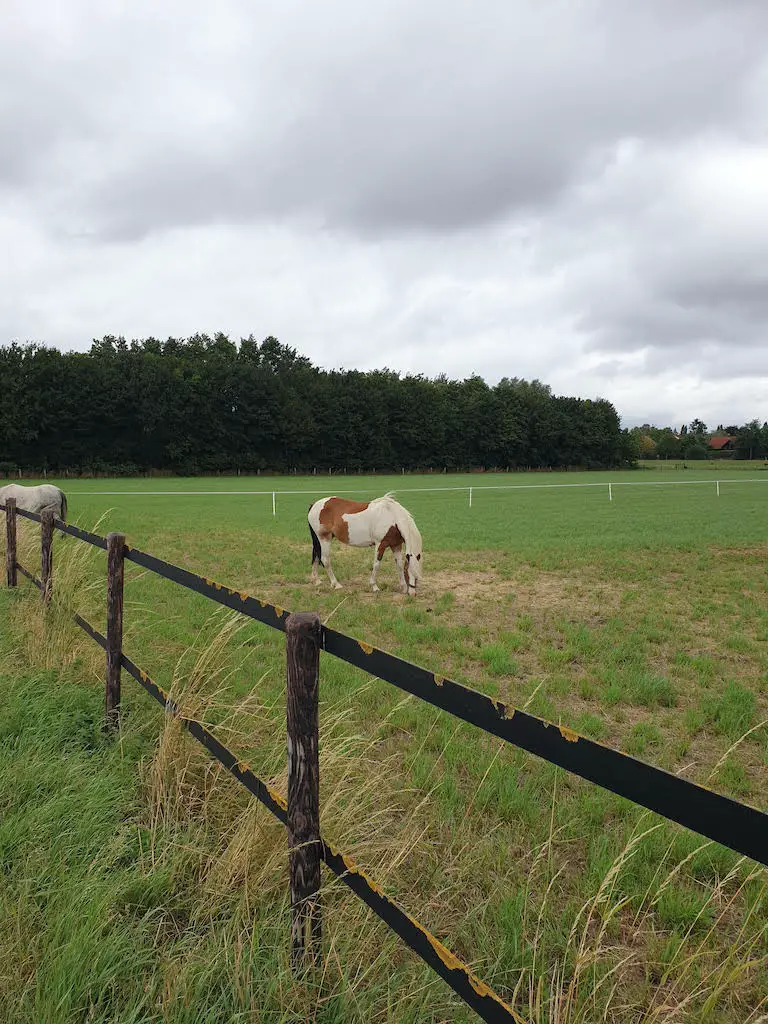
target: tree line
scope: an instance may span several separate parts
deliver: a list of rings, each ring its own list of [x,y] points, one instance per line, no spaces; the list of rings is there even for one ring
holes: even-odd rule
[[[550,387],[536,380],[504,379],[492,387],[476,374],[464,380],[401,374],[387,369],[368,371],[322,370],[276,338],[230,340],[226,334],[130,341],[110,335],[93,342],[89,352],[64,352],[38,344],[0,346],[0,473],[31,472],[133,474],[157,469],[185,475],[230,471],[376,471],[570,467],[605,468],[630,464],[639,452],[635,438],[622,427],[611,402],[553,395]]]
[[[754,419],[740,426],[719,424],[711,431],[700,418],[696,418],[689,425],[683,424],[678,432],[671,427],[658,427],[647,424],[633,428],[631,432],[640,459],[672,459],[701,460],[713,458],[759,459],[768,458],[768,423]],[[712,437],[727,437],[733,440],[731,450],[718,450],[711,447],[709,442]]]

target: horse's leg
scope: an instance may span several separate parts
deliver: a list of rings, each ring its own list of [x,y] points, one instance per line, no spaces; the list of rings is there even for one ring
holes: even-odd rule
[[[318,567],[321,557],[321,547],[319,539],[310,523],[309,527],[312,543],[311,583],[319,586]]]
[[[313,539],[313,550],[311,570],[311,582],[316,585],[320,584],[318,573],[318,567],[320,563],[321,557],[322,546],[318,538],[317,540],[313,532],[312,541]]]
[[[383,545],[379,545],[375,550],[372,572],[370,579],[371,588],[374,593],[379,591],[376,581],[378,571],[385,549]]]
[[[332,569],[330,553],[331,547],[331,537],[320,538],[322,562],[326,568],[331,584],[334,589],[341,589],[342,585],[338,581]]]
[[[400,590],[403,593],[407,593],[407,584],[405,579],[404,570],[402,546],[392,548],[393,553],[398,571],[399,576]]]

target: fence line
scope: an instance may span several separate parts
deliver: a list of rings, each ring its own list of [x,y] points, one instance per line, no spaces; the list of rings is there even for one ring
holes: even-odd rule
[[[91,496],[206,496],[210,495],[235,496],[272,496],[272,517],[277,517],[276,500],[278,496],[303,495],[309,497],[315,497],[324,492],[324,487],[313,490],[302,489],[298,490],[158,490],[149,491],[131,490],[109,491],[80,491],[76,493]],[[581,483],[491,485],[475,485],[432,487],[396,488],[397,493],[426,493],[449,492],[468,493],[468,507],[473,508],[473,491],[504,491],[573,488],[606,488],[605,482],[587,482]],[[613,503],[613,487],[696,485],[716,485],[716,495],[720,497],[720,483],[768,483],[768,478],[722,479],[713,480],[609,481],[607,485],[609,502]],[[335,490],[336,495],[351,494],[379,493],[378,488],[364,488]]]
[[[518,709],[321,624],[315,614],[318,648],[483,730],[716,841],[768,866],[768,814],[722,795]],[[520,1020],[510,1009],[416,921],[399,908],[349,860],[322,842],[318,827],[316,840],[323,860],[485,1020]],[[175,583],[281,631],[290,630],[295,617],[282,608],[196,574],[125,544],[123,535],[111,534],[107,539],[55,520],[54,529],[109,551],[108,580],[111,607],[122,606],[120,578],[124,558]],[[121,632],[113,625],[112,637],[104,638],[78,615],[77,624],[108,652],[107,667],[107,723],[119,715],[119,691],[113,691],[121,666],[183,722],[186,728],[267,806],[265,784],[253,776],[251,787],[233,770],[226,757],[243,766],[198,723],[183,718],[180,709],[123,654]],[[15,503],[11,498],[6,505],[7,536],[14,539],[11,562],[7,561],[9,586],[12,569],[21,568],[15,558]],[[317,721],[305,707],[305,733],[292,741],[317,750]],[[307,899],[316,897],[318,885],[292,902],[295,927],[298,917],[307,921]],[[289,743],[289,800],[293,779],[304,769],[293,762]],[[41,516],[18,510],[26,518],[41,523]],[[308,679],[314,671],[306,660],[304,667]],[[311,644],[306,646],[305,658],[314,657]],[[22,571],[45,592],[41,581]]]
[[[270,496],[305,495],[309,497],[324,493],[327,489],[319,487],[314,489],[226,490],[118,490],[73,491],[78,495],[97,496],[118,496],[122,495],[139,496],[217,496]],[[606,488],[608,481],[590,482],[577,483],[477,485],[430,487],[393,487],[397,493],[423,493],[507,490],[561,489],[572,488]],[[615,487],[705,485],[735,483],[768,483],[768,474],[763,478],[725,478],[702,480],[661,480],[609,481]],[[380,488],[370,487],[361,487],[353,489],[334,490],[334,494],[379,493]]]

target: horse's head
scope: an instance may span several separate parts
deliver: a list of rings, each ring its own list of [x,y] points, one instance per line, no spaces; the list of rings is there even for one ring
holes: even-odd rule
[[[406,551],[404,567],[404,571],[408,595],[415,596],[422,571],[422,552],[420,551]]]

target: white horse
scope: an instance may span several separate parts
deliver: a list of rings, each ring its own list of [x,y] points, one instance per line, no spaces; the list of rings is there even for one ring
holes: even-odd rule
[[[312,566],[312,582],[318,583],[318,564],[325,565],[332,586],[336,589],[342,588],[332,570],[330,556],[331,541],[334,536],[343,543],[356,547],[376,547],[370,583],[373,591],[378,591],[376,578],[379,566],[387,548],[391,548],[398,568],[401,592],[414,595],[421,575],[422,561],[422,542],[420,534],[410,513],[394,499],[391,493],[367,503],[361,503],[337,497],[328,497],[318,500],[309,507],[308,520],[313,547]]]
[[[0,503],[4,504],[7,498],[14,498],[18,508],[29,512],[38,513],[48,510],[53,510],[55,515],[62,520],[66,522],[67,510],[67,500],[65,494],[56,486],[49,484],[28,487],[13,483],[0,488]]]

